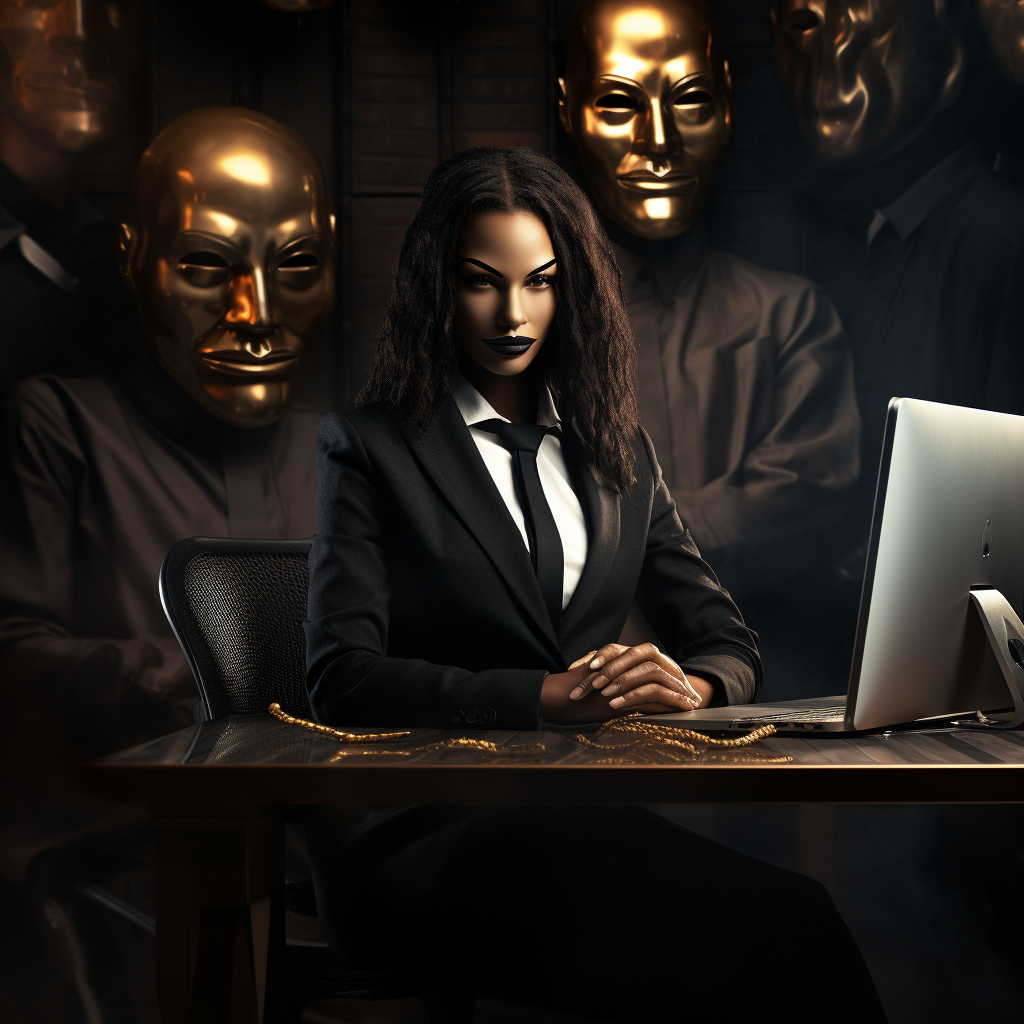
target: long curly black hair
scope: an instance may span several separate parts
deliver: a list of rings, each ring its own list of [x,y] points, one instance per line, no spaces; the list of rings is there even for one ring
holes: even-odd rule
[[[414,219],[405,236],[395,273],[393,294],[379,335],[373,369],[357,400],[360,405],[378,401],[422,432],[448,396],[462,353],[454,327],[456,295],[456,243],[463,224],[473,216],[493,212],[531,212],[546,225],[558,261],[556,318],[536,363],[552,391],[564,425],[574,427],[584,455],[616,490],[624,490],[633,479],[634,441],[638,423],[636,392],[636,353],[632,330],[622,301],[618,268],[605,233],[586,195],[557,164],[534,150],[518,147],[509,149],[477,148],[458,153],[438,166],[426,181]]]

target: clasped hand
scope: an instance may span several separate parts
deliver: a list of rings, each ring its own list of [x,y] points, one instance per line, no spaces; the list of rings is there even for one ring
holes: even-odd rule
[[[544,680],[541,697],[541,714],[545,719],[555,722],[602,721],[637,710],[647,713],[661,713],[692,710],[707,702],[712,694],[712,685],[702,678],[687,674],[670,658],[649,642],[631,648],[614,642],[592,652],[572,664],[567,672],[550,675]]]

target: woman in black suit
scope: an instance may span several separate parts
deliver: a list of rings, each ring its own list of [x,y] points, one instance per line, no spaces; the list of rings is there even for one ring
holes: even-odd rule
[[[753,699],[762,676],[754,638],[682,526],[636,412],[633,342],[608,241],[585,196],[555,164],[528,149],[468,151],[449,159],[431,174],[403,246],[374,368],[357,410],[325,419],[319,437],[316,536],[310,559],[308,686],[317,720],[332,725],[540,728],[541,723],[597,722],[639,708],[654,712]],[[806,878],[763,866],[636,808],[474,809],[416,807],[376,815],[348,834],[325,821],[308,829],[319,907],[331,947],[368,966],[413,964],[465,991],[504,995],[615,1020],[671,1019],[764,992],[780,971],[806,970],[807,1014],[786,1005],[794,1020],[821,1015],[814,992],[844,986],[842,1007],[827,1010],[832,1019],[883,1019],[860,955],[824,890]],[[772,908],[758,930],[785,940],[753,943],[730,928],[720,911],[727,906]],[[667,651],[616,644],[634,598]]]

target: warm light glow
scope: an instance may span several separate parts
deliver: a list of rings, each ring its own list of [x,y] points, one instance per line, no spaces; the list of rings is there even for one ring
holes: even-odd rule
[[[204,218],[212,223],[216,228],[219,233],[229,239],[233,237],[240,228],[238,221],[234,218],[224,213],[206,208],[204,208],[202,212]]]
[[[641,10],[628,11],[619,17],[615,26],[615,34],[620,37],[629,37],[634,40],[644,41],[651,39],[659,39],[668,33],[669,29],[660,12],[652,10]]]
[[[192,173],[186,169],[180,169],[175,172],[176,182],[175,191],[182,205],[181,213],[182,217],[181,230],[187,231],[192,229],[192,217],[194,205],[199,201],[194,189],[194,179]],[[186,197],[191,194],[191,201]]]
[[[220,162],[220,166],[226,173],[243,182],[256,185],[265,185],[269,183],[270,177],[266,163],[248,154],[237,154],[223,158]]]
[[[669,218],[671,214],[671,202],[669,198],[665,197],[644,199],[643,206],[646,216],[652,220],[663,220]]]
[[[255,285],[251,274],[242,274],[232,278],[229,289],[231,305],[225,316],[226,322],[256,324],[255,303]]]

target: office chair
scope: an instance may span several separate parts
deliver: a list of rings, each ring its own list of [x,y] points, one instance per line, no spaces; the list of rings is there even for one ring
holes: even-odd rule
[[[179,542],[167,553],[159,572],[159,591],[163,609],[188,661],[199,689],[201,716],[206,722],[233,716],[265,715],[270,702],[277,701],[287,713],[299,717],[310,717],[306,680],[304,624],[308,589],[308,555],[312,540],[255,540],[192,537]],[[472,1021],[474,996],[424,991],[422,979],[408,973],[362,971],[335,958],[325,946],[289,945],[286,951],[295,1020],[304,1004],[323,999],[389,999],[416,996],[426,1004],[432,1020],[445,1022]],[[294,912],[308,917],[317,914],[311,880],[286,885],[285,906]]]
[[[234,715],[265,714],[271,701],[277,701],[287,713],[300,717],[310,717],[306,685],[304,621],[307,601],[309,540],[268,540],[195,538],[182,539],[166,556],[159,572],[159,590],[162,606],[197,682],[203,721]]]

